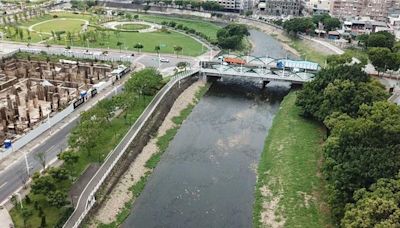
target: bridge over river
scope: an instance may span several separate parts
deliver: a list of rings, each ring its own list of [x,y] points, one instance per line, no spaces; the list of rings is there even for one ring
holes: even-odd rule
[[[277,59],[266,56],[265,57],[247,56],[234,56],[221,56],[211,61],[204,61],[200,62],[200,73],[204,78],[211,77],[225,78],[230,77],[257,80],[265,86],[267,84],[272,81],[278,81],[289,82],[293,84],[301,84],[313,80],[315,74],[320,70],[320,66],[316,63],[307,61],[302,61],[286,59]],[[231,58],[242,64],[230,64],[225,60]]]

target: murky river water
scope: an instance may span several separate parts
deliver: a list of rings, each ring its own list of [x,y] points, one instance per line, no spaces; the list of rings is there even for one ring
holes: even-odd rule
[[[261,90],[258,83],[226,80],[222,82],[215,82],[207,93],[201,100],[181,127],[150,178],[143,192],[135,202],[131,213],[123,227],[252,227],[252,211],[254,187],[256,180],[255,172],[264,143],[265,138],[274,118],[282,98],[288,92],[288,87],[282,87],[272,83],[265,89]],[[280,48],[275,48],[279,44],[270,37],[258,31],[251,31],[252,35],[251,39],[255,42],[257,47],[269,48],[270,55],[276,57],[283,57],[287,54]]]

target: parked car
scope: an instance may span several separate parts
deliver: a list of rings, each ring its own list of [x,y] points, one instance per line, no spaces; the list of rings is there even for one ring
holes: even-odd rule
[[[164,58],[160,58],[160,62],[167,63],[169,63],[169,59]]]

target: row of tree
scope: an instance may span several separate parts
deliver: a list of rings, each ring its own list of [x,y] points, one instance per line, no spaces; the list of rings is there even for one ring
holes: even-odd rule
[[[3,25],[7,25],[15,23],[16,24],[23,21],[26,21],[32,18],[32,17],[41,16],[45,15],[45,10],[41,9],[30,8],[26,10],[23,11],[23,12],[12,14],[14,15],[4,15],[1,17],[1,21]]]
[[[319,15],[315,15],[312,17],[307,17],[295,18],[282,22],[282,20],[275,21],[275,24],[277,24],[283,27],[290,35],[295,36],[299,33],[313,33],[316,28],[321,28],[321,27],[327,31],[331,31],[336,29],[340,27],[341,23],[338,18],[331,17],[330,15],[326,14],[321,14]]]
[[[24,224],[29,226],[27,223],[28,219],[38,215],[42,220],[42,224],[46,224],[46,216],[43,209],[61,210],[71,212],[67,209],[70,204],[68,196],[73,181],[81,175],[82,168],[93,162],[97,162],[101,163],[106,155],[99,152],[100,151],[110,152],[103,149],[113,147],[113,140],[118,140],[121,135],[117,137],[114,133],[110,135],[110,130],[116,125],[120,126],[121,121],[112,122],[116,115],[116,111],[121,109],[122,113],[121,120],[125,120],[123,124],[129,126],[134,122],[137,116],[129,116],[138,111],[138,101],[142,101],[145,96],[154,96],[163,85],[162,77],[158,71],[152,68],[146,68],[146,69],[136,73],[125,83],[125,88],[123,92],[108,99],[102,100],[95,106],[89,110],[81,114],[80,122],[72,131],[68,140],[69,150],[59,154],[58,158],[63,161],[63,166],[56,168],[46,168],[45,161],[45,153],[39,153],[44,156],[38,156],[38,160],[42,163],[44,170],[42,173],[35,173],[32,178],[31,193],[25,198],[24,203],[29,204],[33,203],[34,207],[18,207],[20,214],[23,218]]]
[[[210,37],[203,33],[195,30],[196,29],[190,28],[182,24],[178,24],[174,21],[163,21],[162,20],[161,25],[167,26],[180,30],[182,30],[189,34],[193,34],[203,38],[204,39],[212,43],[215,43],[216,41],[211,39]]]
[[[400,168],[400,107],[387,101],[388,94],[380,83],[370,78],[362,69],[363,64],[350,64],[346,61],[342,62],[338,61],[336,65],[333,63],[328,67],[320,71],[312,82],[307,83],[299,93],[297,104],[301,108],[304,115],[322,121],[327,128],[328,136],[323,150],[325,161],[323,167],[323,171],[328,183],[329,199],[334,217],[344,227],[373,227],[379,225],[383,227],[395,227],[399,225],[399,199],[394,193],[394,186],[400,180],[394,179]]]

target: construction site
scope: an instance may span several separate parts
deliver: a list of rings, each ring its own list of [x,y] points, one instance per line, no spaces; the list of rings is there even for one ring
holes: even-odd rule
[[[0,144],[3,144],[5,140],[10,140],[14,141],[40,124],[44,121],[62,110],[76,100],[81,98],[85,99],[88,91],[92,91],[95,86],[104,82],[110,79],[112,70],[112,66],[107,64],[99,64],[91,62],[65,60],[61,59],[57,62],[45,61],[40,61],[28,59],[18,59],[15,55],[0,62]]]

